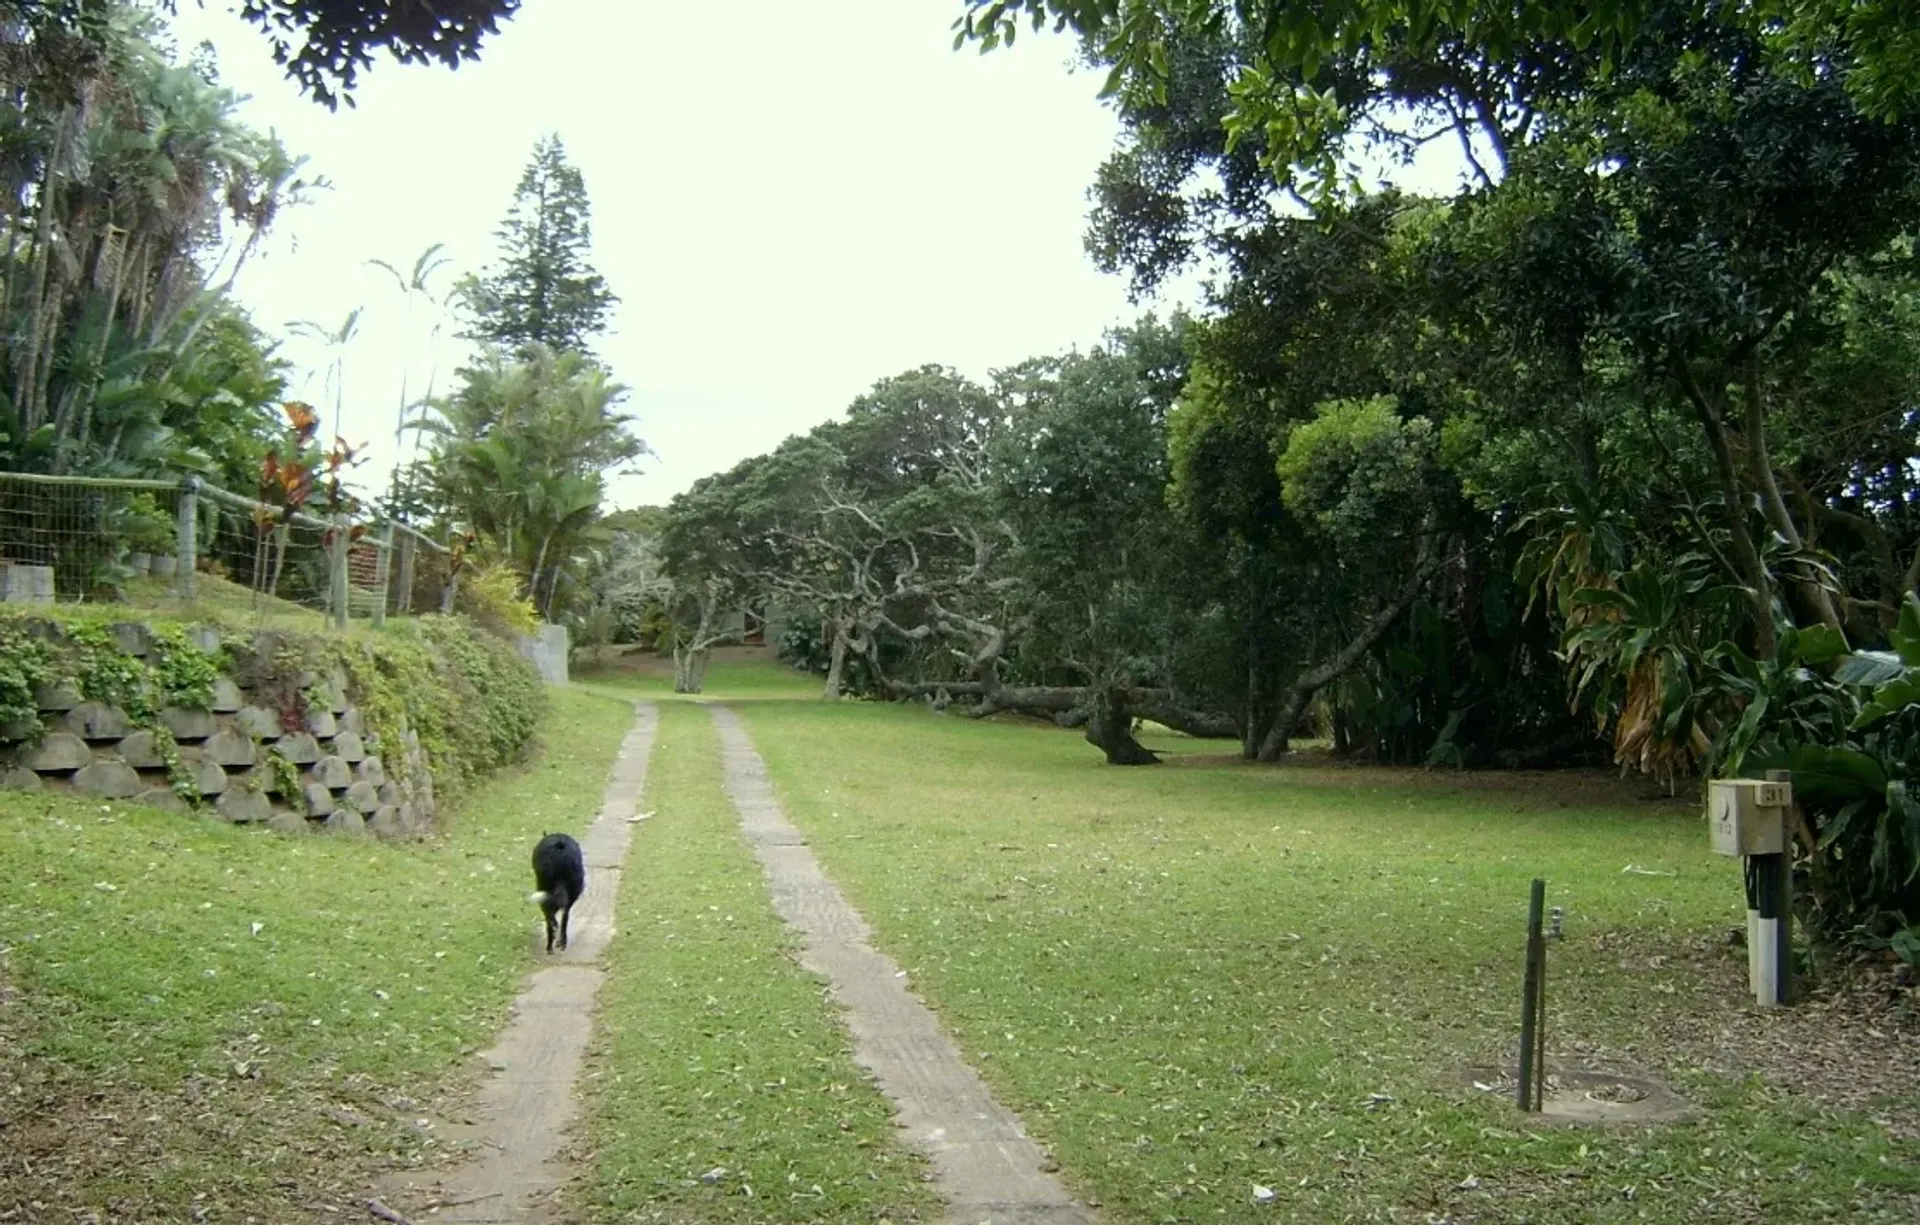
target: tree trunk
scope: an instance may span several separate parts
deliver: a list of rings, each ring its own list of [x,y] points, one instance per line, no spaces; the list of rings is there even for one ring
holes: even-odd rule
[[[529,579],[529,597],[536,601],[536,607],[543,619],[548,618],[549,610],[537,603],[539,599],[539,584],[544,570],[546,555],[552,540],[552,533],[548,532],[543,538],[536,554]]]
[[[1132,733],[1132,715],[1129,709],[1125,690],[1116,686],[1106,686],[1093,691],[1084,738],[1104,752],[1108,764],[1126,766],[1159,764],[1159,757],[1139,743]]]
[[[1683,362],[1678,365],[1679,379],[1707,439],[1721,487],[1721,511],[1744,582],[1755,624],[1755,655],[1769,661],[1777,655],[1777,639],[1772,610],[1772,582],[1746,524],[1746,503],[1722,411],[1722,394],[1709,394]]]
[[[1261,740],[1257,757],[1262,762],[1275,762],[1288,751],[1290,737],[1317,692],[1350,671],[1404,613],[1439,566],[1444,550],[1437,543],[1417,563],[1409,580],[1388,604],[1382,607],[1334,657],[1302,673],[1288,686],[1265,736]]]
[[[1744,369],[1745,409],[1743,422],[1746,448],[1763,512],[1771,525],[1795,551],[1805,548],[1804,539],[1783,497],[1771,465],[1770,451],[1765,434],[1765,401],[1760,379],[1757,357],[1749,356]],[[1789,582],[1804,617],[1836,629],[1843,629],[1840,616],[1827,590],[1804,573]]]
[[[822,701],[838,701],[842,695],[846,661],[849,645],[849,628],[837,619],[833,624],[833,634],[830,649],[830,661],[822,696]]]
[[[1151,720],[1183,734],[1199,739],[1238,739],[1241,733],[1236,722],[1230,715],[1193,709],[1180,704],[1170,692],[1133,690],[1128,695],[1130,708],[1138,717]]]
[[[27,347],[16,362],[13,407],[24,434],[32,434],[44,421],[36,409],[35,389],[41,367],[51,360],[45,352],[45,327],[54,225],[56,167],[65,155],[64,148],[76,109],[69,103],[57,120],[45,167],[29,259],[29,307],[21,313],[28,316]]]
[[[676,644],[673,649],[674,671],[674,692],[678,694],[698,694],[703,692],[705,674],[711,650],[707,645],[684,646]]]
[[[1336,707],[1331,714],[1332,751],[1337,756],[1345,757],[1351,755],[1353,748],[1350,715],[1342,708]]]

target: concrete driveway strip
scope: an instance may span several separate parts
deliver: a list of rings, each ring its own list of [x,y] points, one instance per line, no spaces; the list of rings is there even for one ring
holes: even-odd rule
[[[872,948],[870,928],[822,871],[802,835],[783,815],[761,760],[737,714],[717,704],[711,710],[721,738],[726,791],[741,819],[743,835],[764,867],[777,913],[804,937],[803,966],[824,976],[843,1009],[857,1058],[896,1106],[898,1119],[914,1144],[929,1155],[955,1225],[1091,1225],[1097,1218],[1044,1169],[1047,1155],[1025,1133],[1017,1117],[996,1101],[927,1007],[907,990],[896,962]]]
[[[511,1021],[483,1057],[494,1070],[480,1089],[476,1107],[478,1155],[427,1189],[399,1183],[389,1192],[403,1202],[432,1210],[435,1222],[542,1224],[556,1219],[555,1195],[571,1174],[560,1157],[566,1131],[577,1113],[576,1085],[591,1036],[594,1002],[606,973],[600,961],[613,936],[620,880],[658,722],[657,707],[639,704],[634,725],[619,748],[597,817],[580,838],[589,873],[585,894],[569,918],[569,950],[546,957],[514,1002]],[[544,949],[544,932],[537,932],[537,947]]]

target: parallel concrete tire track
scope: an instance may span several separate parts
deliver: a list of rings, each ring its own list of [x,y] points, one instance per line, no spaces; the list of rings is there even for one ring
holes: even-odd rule
[[[824,976],[844,1010],[857,1061],[869,1071],[893,1103],[911,1142],[931,1157],[939,1190],[956,1225],[1094,1225],[1096,1217],[1045,1170],[1046,1157],[1013,1113],[996,1101],[930,1010],[907,990],[896,962],[872,948],[870,927],[824,874],[800,832],[784,817],[761,760],[737,714],[717,704],[710,708],[721,738],[725,789],[741,820],[743,835],[764,867],[777,913],[804,937],[803,966]]]
[[[601,959],[613,936],[620,881],[658,723],[657,707],[641,704],[611,770],[599,813],[580,839],[589,872],[586,892],[569,917],[570,948],[544,961],[514,1002],[511,1021],[483,1057],[494,1070],[481,1087],[476,1104],[478,1156],[426,1187],[398,1179],[382,1192],[440,1222],[542,1225],[557,1220],[556,1195],[571,1173],[559,1157],[577,1110],[576,1086],[590,1037],[596,996],[606,976]]]

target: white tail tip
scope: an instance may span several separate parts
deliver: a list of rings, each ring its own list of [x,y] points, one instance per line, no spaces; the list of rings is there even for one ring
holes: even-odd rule
[[[536,905],[544,904],[548,899],[548,893],[544,891],[536,891],[528,895],[528,901]]]

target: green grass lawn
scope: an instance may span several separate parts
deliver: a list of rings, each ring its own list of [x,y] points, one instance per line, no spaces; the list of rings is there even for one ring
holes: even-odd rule
[[[1767,1016],[1746,1004],[1744,955],[1724,938],[1744,917],[1737,866],[1707,853],[1705,827],[1689,805],[1644,799],[1605,776],[1490,776],[1190,763],[1147,770],[1109,769],[1075,734],[871,705],[760,701],[740,705],[795,823],[1001,1096],[1060,1159],[1067,1180],[1115,1221],[1913,1221],[1920,1206],[1920,1083],[1895,1080],[1892,1098],[1875,1094],[1894,1046],[1915,1037],[1813,1005]],[[1663,1076],[1698,1107],[1689,1122],[1608,1130],[1545,1125],[1471,1085],[1470,1067],[1512,1061],[1528,883],[1537,874],[1567,913],[1565,942],[1553,946],[1548,990],[1552,1057]]]
[[[445,840],[413,847],[331,837],[292,838],[124,805],[0,794],[0,1065],[0,1220],[135,1222],[307,1221],[330,1205],[359,1220],[364,1210],[349,1200],[371,1167],[419,1161],[433,1149],[432,1130],[418,1126],[442,1094],[465,1083],[472,1052],[488,1043],[530,963],[537,915],[526,903],[529,846],[546,829],[577,830],[593,817],[611,760],[632,719],[629,705],[582,693],[555,691],[541,759],[489,782],[463,803]]]
[[[761,869],[738,834],[738,819],[721,790],[718,744],[708,712],[683,703],[662,706],[660,731],[641,808],[658,814],[638,826],[623,879],[609,981],[602,991],[583,1145],[594,1156],[575,1200],[591,1221],[897,1221],[938,1215],[917,1159],[902,1151],[890,1122],[891,1109],[851,1060],[846,1035],[819,981],[794,963],[791,937],[771,908]]]
[[[574,667],[572,681],[587,688],[647,700],[705,700],[719,696],[732,703],[813,699],[820,695],[823,681],[820,677],[799,672],[777,661],[770,649],[761,648],[719,647],[708,673],[707,693],[699,695],[674,695],[672,661],[650,653],[636,653],[611,662]]]

